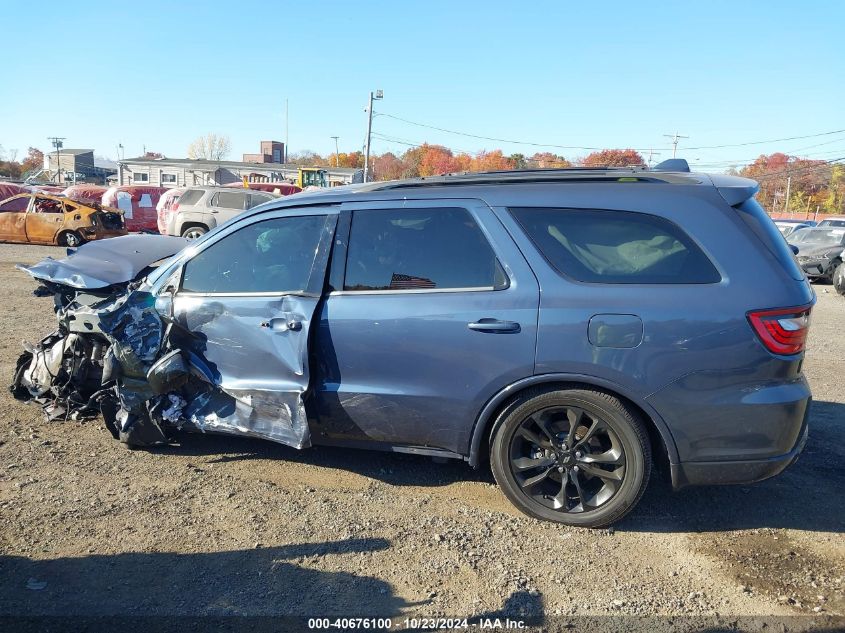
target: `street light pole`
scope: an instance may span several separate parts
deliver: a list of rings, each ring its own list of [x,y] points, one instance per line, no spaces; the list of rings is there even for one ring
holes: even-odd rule
[[[383,90],[377,90],[374,92],[370,91],[369,100],[369,104],[367,109],[368,113],[368,121],[366,142],[365,151],[365,161],[363,179],[365,183],[369,181],[369,162],[371,142],[371,137],[373,113],[373,100],[381,100],[383,97]]]

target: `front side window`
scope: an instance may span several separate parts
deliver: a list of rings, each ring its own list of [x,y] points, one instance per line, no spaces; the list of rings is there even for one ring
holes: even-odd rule
[[[560,272],[578,281],[598,283],[633,283],[654,284],[667,283],[690,284],[716,283],[722,278],[707,257],[678,226],[660,217],[643,213],[603,210],[539,208],[511,208],[511,212],[545,258]]]
[[[350,233],[344,290],[360,291],[503,288],[507,286],[507,280],[493,250],[477,223],[465,208],[432,208],[428,209],[397,209],[354,211]]]
[[[246,194],[238,191],[234,191],[230,192],[220,192],[216,194],[215,200],[212,206],[228,209],[241,210],[245,209]]]
[[[138,183],[147,183],[149,180],[149,174],[145,173],[133,173],[133,182]]]
[[[36,197],[33,211],[37,213],[63,213],[64,209],[61,201],[45,198]]]
[[[326,221],[326,216],[297,216],[269,219],[246,226],[222,238],[199,253],[185,264],[181,289],[186,292],[227,294],[238,293],[287,293],[302,292],[307,290],[316,253]]]
[[[161,176],[161,180],[162,184],[177,184],[177,178],[176,174],[162,173]]]

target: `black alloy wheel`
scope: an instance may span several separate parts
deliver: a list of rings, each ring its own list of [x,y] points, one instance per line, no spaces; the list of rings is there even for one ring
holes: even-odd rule
[[[510,467],[515,480],[524,493],[539,503],[557,511],[584,512],[597,508],[610,500],[618,490],[625,476],[626,458],[624,449],[616,433],[599,417],[575,406],[557,406],[539,410],[524,419],[510,447]]]
[[[587,389],[547,390],[527,394],[510,405],[500,416],[491,445],[491,464],[494,475],[506,495],[520,510],[534,517],[583,527],[599,527],[616,521],[632,509],[644,491],[647,484],[651,463],[649,438],[643,424],[618,398],[606,393]]]

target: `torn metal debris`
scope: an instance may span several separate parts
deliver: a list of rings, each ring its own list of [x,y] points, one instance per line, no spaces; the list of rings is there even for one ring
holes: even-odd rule
[[[61,260],[47,259],[30,267],[19,266],[41,283],[35,294],[54,297],[58,328],[35,345],[25,344],[10,390],[17,399],[40,404],[50,420],[91,418],[101,413],[114,438],[135,447],[171,443],[179,430],[247,435],[269,439],[299,448],[311,445],[303,398],[307,382],[307,336],[266,338],[274,328],[256,327],[219,303],[181,298],[165,291],[154,294],[146,279],[156,262],[180,252],[187,243],[180,238],[140,235],[84,245]],[[281,314],[282,324],[311,320],[313,299],[297,297],[261,297],[265,314]],[[274,375],[273,359],[289,368],[295,380],[279,384]],[[258,359],[245,353],[238,337],[268,351],[266,358]]]

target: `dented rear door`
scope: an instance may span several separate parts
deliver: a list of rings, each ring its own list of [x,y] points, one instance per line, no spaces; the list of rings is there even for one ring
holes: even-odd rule
[[[190,353],[207,377],[228,397],[190,403],[188,421],[200,430],[257,436],[300,448],[311,445],[303,401],[309,383],[308,338],[314,313],[320,300],[337,217],[332,208],[311,208],[272,212],[245,219],[201,241],[180,269],[172,305],[174,322],[193,334]]]

